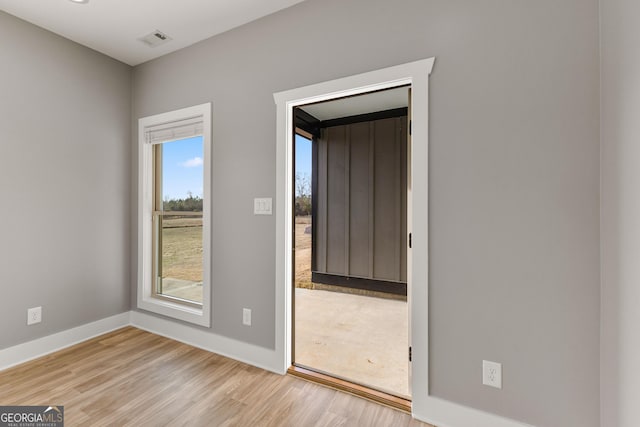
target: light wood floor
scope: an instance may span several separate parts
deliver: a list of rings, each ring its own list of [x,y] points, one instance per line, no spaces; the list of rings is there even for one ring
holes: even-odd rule
[[[430,426],[414,420],[409,415],[354,396],[289,376],[282,376],[131,327],[127,327],[28,363],[0,372],[0,405],[64,405],[66,426],[283,426]]]

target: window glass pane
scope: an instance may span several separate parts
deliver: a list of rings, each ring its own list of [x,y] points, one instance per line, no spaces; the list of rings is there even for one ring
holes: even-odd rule
[[[192,217],[168,215],[162,215],[161,242],[161,250],[159,286],[158,293],[164,295],[200,303],[202,302],[203,269],[203,250],[202,217]]]
[[[162,143],[162,197],[164,208],[163,210],[202,211],[203,177],[203,138],[200,136],[191,138]]]
[[[203,203],[203,137],[196,137],[163,143],[158,147],[157,154],[162,160],[156,163],[156,184],[161,186],[160,191],[156,191],[156,195],[162,195],[162,201],[157,201],[156,256],[157,287],[156,292],[161,295],[177,298],[197,303],[202,303],[203,297],[202,289],[203,283],[203,233],[202,223]]]

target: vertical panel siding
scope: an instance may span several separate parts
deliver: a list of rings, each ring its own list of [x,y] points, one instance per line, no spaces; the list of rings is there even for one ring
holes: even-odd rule
[[[350,274],[357,277],[371,277],[369,268],[371,264],[369,254],[371,241],[369,231],[370,194],[369,189],[369,166],[370,162],[369,149],[369,122],[351,125],[351,154],[350,158],[351,164],[350,170],[351,174],[350,209]]]
[[[327,260],[327,273],[344,275],[346,271],[345,258],[345,233],[347,218],[345,218],[345,187],[346,167],[345,158],[346,126],[327,128],[327,178],[327,218],[326,222],[327,226],[326,254]]]
[[[345,276],[406,282],[407,210],[406,206],[407,176],[407,118],[403,117],[386,119],[325,128],[318,142],[318,152],[317,233],[318,239],[314,256],[318,272]]]

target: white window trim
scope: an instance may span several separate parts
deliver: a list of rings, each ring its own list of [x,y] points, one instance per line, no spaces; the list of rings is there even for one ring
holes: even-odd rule
[[[211,215],[211,104],[207,103],[139,119],[138,140],[138,276],[137,308],[206,327],[211,327],[211,308],[212,302],[211,279],[211,234],[210,229]],[[203,300],[202,307],[198,308],[188,305],[152,297],[152,264],[153,250],[152,243],[153,181],[153,145],[146,143],[145,129],[155,125],[202,115],[203,133],[203,179]]]

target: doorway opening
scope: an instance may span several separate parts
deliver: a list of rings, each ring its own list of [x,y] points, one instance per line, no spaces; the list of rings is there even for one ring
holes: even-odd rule
[[[435,61],[433,57],[394,66],[274,93],[274,100],[277,108],[276,151],[276,197],[275,201],[276,229],[275,267],[276,303],[276,339],[274,352],[264,356],[264,363],[274,367],[280,373],[290,372],[292,368],[295,320],[293,306],[293,262],[293,177],[295,122],[293,113],[294,107],[406,85],[411,85],[411,129],[412,147],[408,161],[411,190],[407,208],[412,238],[412,248],[407,254],[407,289],[409,306],[411,354],[410,377],[411,402],[404,402],[416,418],[424,419],[440,407],[444,411],[454,410],[449,407],[443,408],[441,400],[429,396],[429,302],[428,288],[429,266],[428,206],[429,118],[429,80]],[[356,395],[358,390],[349,390]]]
[[[408,258],[410,225],[408,205],[410,197],[410,85],[403,85],[387,89],[297,106],[294,110],[293,182],[292,263],[292,341],[292,363],[294,367],[314,372],[342,383],[346,382],[403,399],[410,400],[410,359],[408,281]]]

